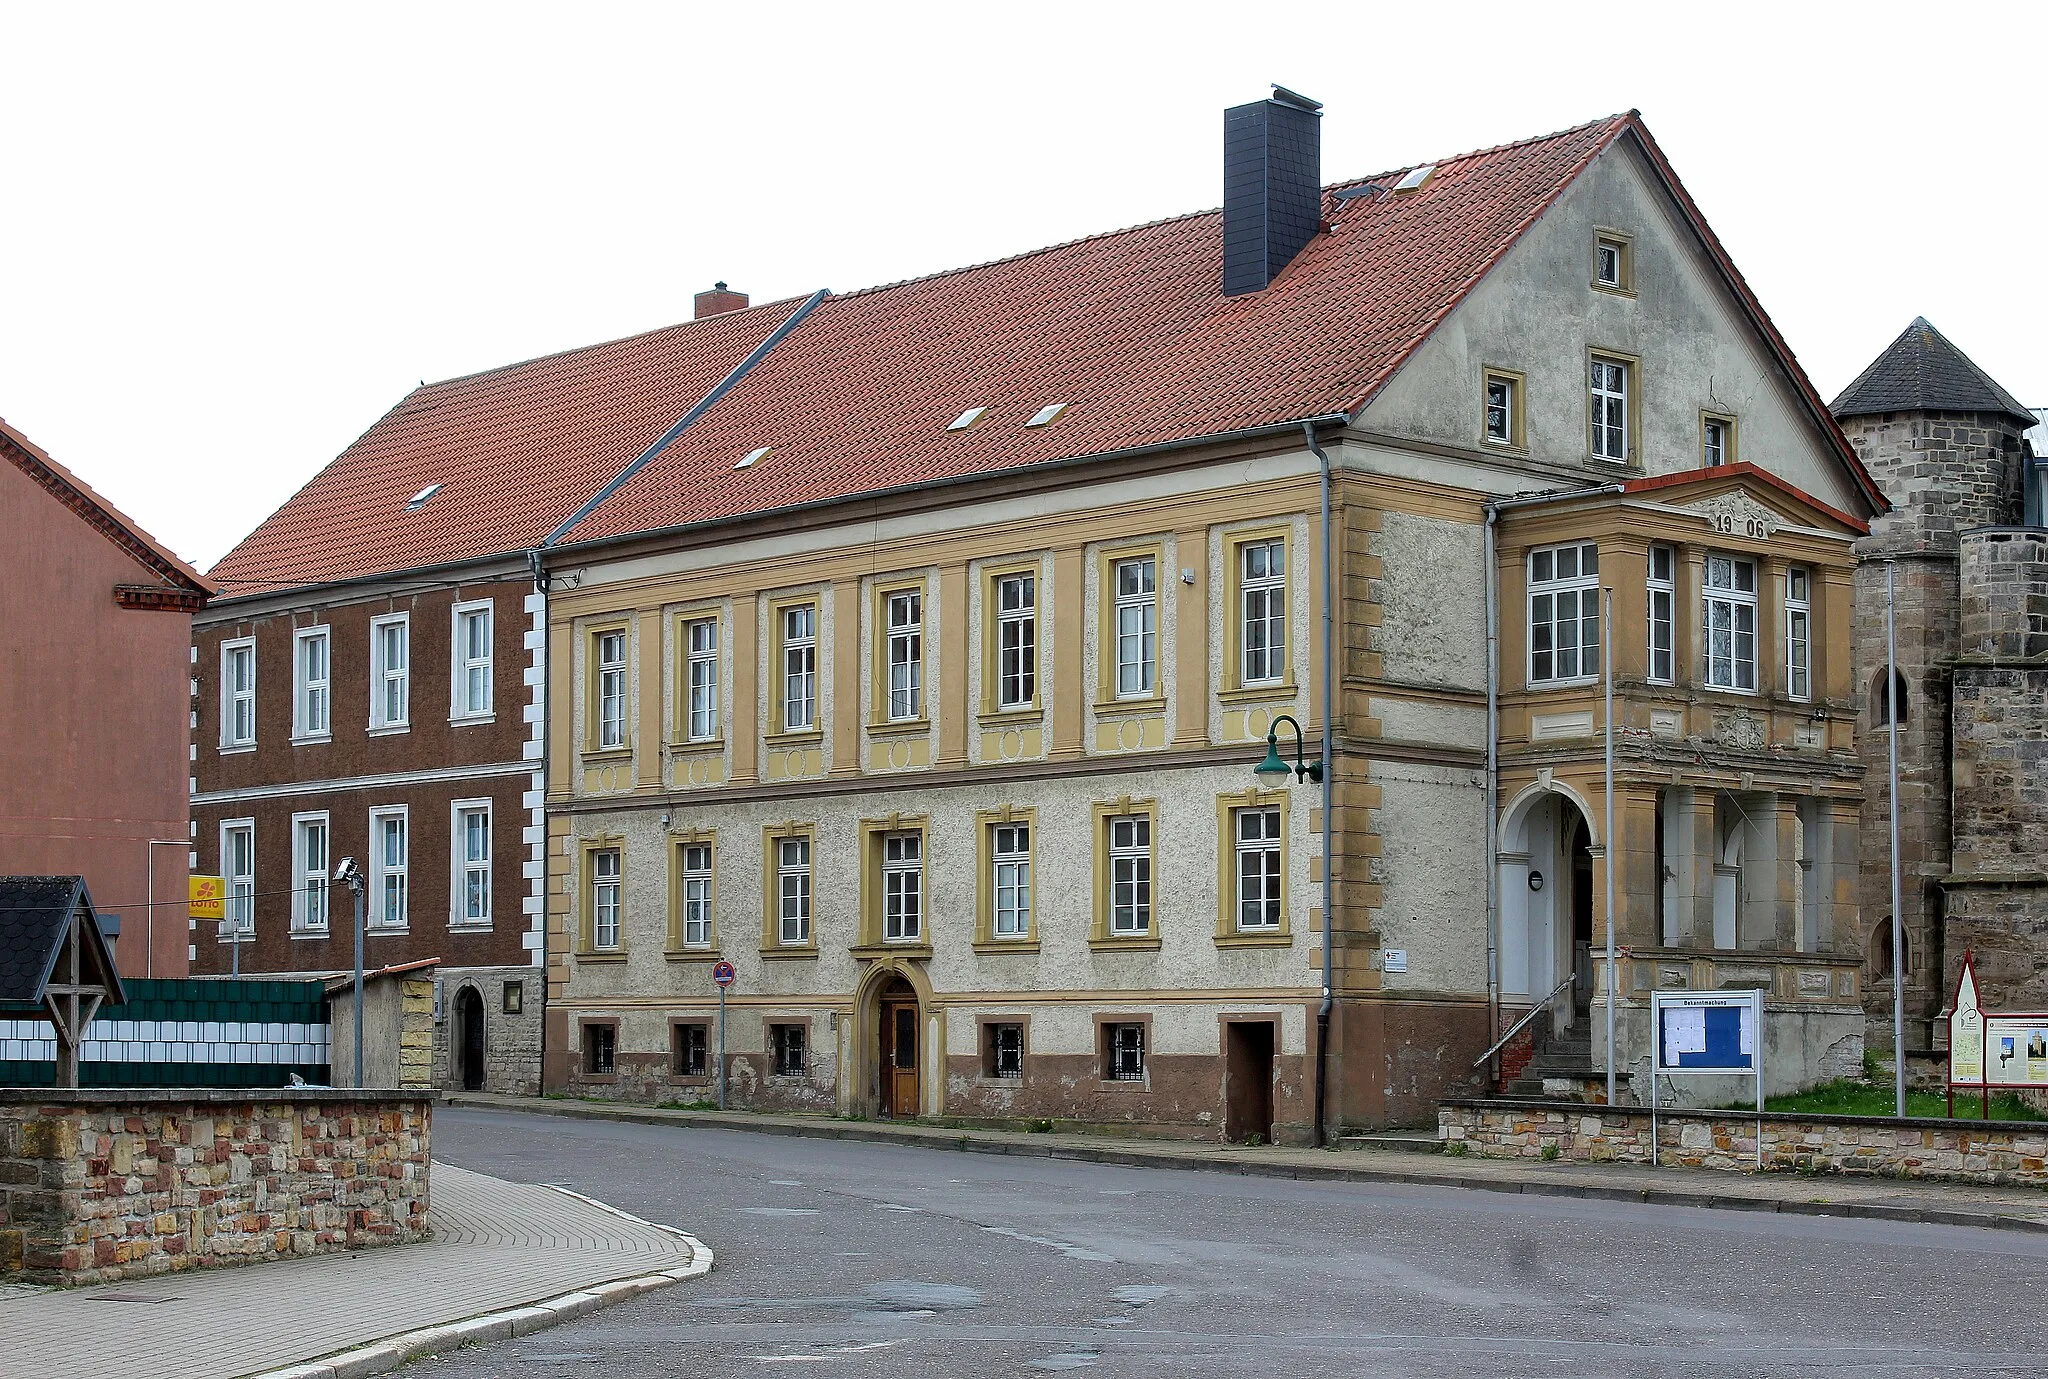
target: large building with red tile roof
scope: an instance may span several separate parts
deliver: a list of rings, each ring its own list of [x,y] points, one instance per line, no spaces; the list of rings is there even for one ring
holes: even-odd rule
[[[214,586],[21,432],[0,420],[0,509],[7,517],[7,539],[0,546],[0,845],[0,874],[84,876],[98,913],[118,918],[117,961],[124,976],[183,977],[187,962],[187,710],[192,614],[203,607]]]
[[[425,738],[376,734],[376,625],[459,576],[523,588],[526,739],[504,779],[520,783],[529,953],[545,965],[547,1086],[663,1100],[725,1091],[755,1106],[1148,1124],[1181,1134],[1305,1138],[1428,1115],[1432,1097],[1546,1069],[1566,1086],[1608,1063],[1592,936],[1616,920],[1620,1076],[1640,1073],[1650,988],[1766,981],[1772,1028],[1801,1032],[1775,1074],[1794,1082],[1860,1059],[1852,826],[1861,795],[1845,654],[1850,541],[1883,500],[1636,115],[1325,187],[1315,103],[1282,91],[1225,117],[1225,206],[905,283],[746,308],[720,284],[689,325],[419,389],[220,564],[224,613],[266,609],[287,671],[317,600],[362,607],[366,649],[332,691],[371,700],[362,752],[421,752]],[[1618,765],[1609,848],[1599,691],[1604,643],[1616,646]],[[1328,783],[1254,778],[1270,736],[1291,754],[1296,723]],[[725,1029],[713,1030],[718,963],[733,965]],[[418,834],[412,877],[454,866]],[[1616,590],[1609,636],[1595,611],[1600,589]],[[224,775],[206,807],[236,806]]]

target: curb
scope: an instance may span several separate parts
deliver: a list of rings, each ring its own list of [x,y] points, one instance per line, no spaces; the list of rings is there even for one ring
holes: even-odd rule
[[[543,1186],[638,1225],[645,1226],[682,1240],[693,1252],[689,1265],[613,1280],[541,1300],[387,1337],[309,1362],[252,1373],[244,1379],[354,1379],[386,1373],[409,1362],[471,1344],[524,1336],[586,1315],[602,1307],[709,1272],[714,1265],[713,1251],[694,1236],[665,1224],[646,1221],[610,1205],[551,1183]]]
[[[664,1111],[549,1102],[516,1104],[449,1094],[446,1105],[570,1118],[652,1125],[728,1129],[783,1136],[904,1145],[930,1149],[1071,1160],[1117,1166],[1163,1168],[1311,1181],[1383,1183],[1721,1210],[1771,1212],[1792,1216],[1831,1216],[2048,1234],[2048,1221],[1948,1207],[1910,1207],[1871,1203],[1794,1201],[1712,1191],[1499,1179],[1493,1180],[1407,1169],[1197,1159],[1163,1150],[980,1139],[970,1132],[921,1127],[913,1131],[836,1122],[804,1123],[758,1121],[749,1116],[714,1112]]]

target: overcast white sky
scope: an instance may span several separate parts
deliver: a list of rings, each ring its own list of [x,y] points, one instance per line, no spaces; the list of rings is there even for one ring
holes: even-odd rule
[[[2039,299],[2048,229],[2048,119],[2039,90],[2048,5],[1911,5],[1289,4],[826,6],[808,15],[795,5],[78,5],[0,1],[0,187],[0,414],[202,567],[217,558],[414,385],[687,319],[692,294],[721,277],[758,300],[914,276],[1220,203],[1220,112],[1280,82],[1324,101],[1325,180],[1386,170],[1638,108],[1820,388],[1830,397],[1915,316],[1924,314],[2026,403],[2048,403],[2048,336]]]

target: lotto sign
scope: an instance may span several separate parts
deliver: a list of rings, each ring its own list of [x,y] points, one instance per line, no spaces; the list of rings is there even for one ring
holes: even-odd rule
[[[189,875],[188,912],[191,919],[225,920],[225,879],[218,876]]]
[[[730,986],[736,979],[736,971],[733,965],[728,961],[720,960],[714,967],[712,971],[713,980],[721,989]]]

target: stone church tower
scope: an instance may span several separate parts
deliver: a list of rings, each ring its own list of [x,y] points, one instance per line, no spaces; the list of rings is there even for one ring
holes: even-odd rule
[[[1906,943],[1906,1051],[1929,1051],[1965,949],[1974,951],[1986,1005],[2040,1009],[2048,1001],[2048,693],[2048,530],[2023,524],[2040,521],[2037,465],[2023,437],[2035,417],[1924,319],[1917,319],[1832,403],[1832,411],[1893,507],[1856,546],[1855,651],[1863,703],[1857,741],[1867,768],[1860,873],[1870,1046],[1891,1047],[1888,724],[1894,703],[1899,714],[1902,904]],[[1895,578],[1897,687],[1885,686],[1887,569]]]

